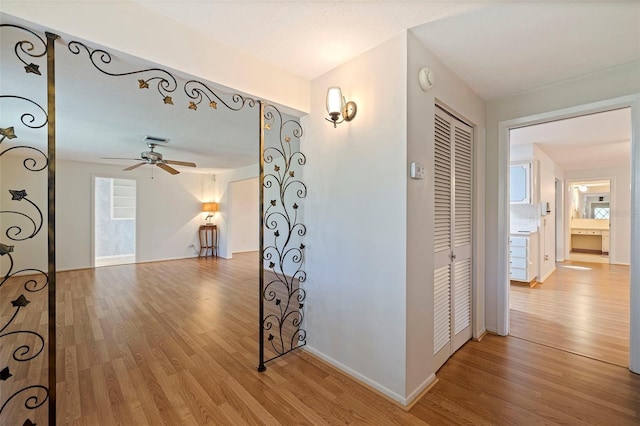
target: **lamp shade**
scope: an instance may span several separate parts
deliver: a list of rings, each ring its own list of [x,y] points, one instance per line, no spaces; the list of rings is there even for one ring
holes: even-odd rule
[[[205,212],[217,212],[218,210],[218,203],[214,202],[206,202],[202,204],[202,211]]]
[[[330,87],[327,92],[326,103],[327,112],[331,115],[332,114],[340,114],[342,111],[344,101],[340,87]]]

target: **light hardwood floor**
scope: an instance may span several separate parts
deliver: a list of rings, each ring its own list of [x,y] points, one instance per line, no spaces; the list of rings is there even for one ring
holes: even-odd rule
[[[622,366],[628,366],[629,352],[629,266],[568,261],[558,263],[556,272],[543,283],[533,288],[511,285],[510,290],[510,335]]]
[[[439,383],[408,412],[307,353],[298,351],[271,363],[265,373],[257,373],[257,255],[243,254],[233,260],[199,259],[111,267],[59,273],[58,425],[243,425],[247,424],[316,425],[368,424],[372,425],[527,424],[578,424],[637,425],[640,421],[640,377],[623,368],[509,337],[488,336],[481,342],[468,342],[438,371]],[[0,418],[0,425],[22,424],[23,417],[19,423]]]

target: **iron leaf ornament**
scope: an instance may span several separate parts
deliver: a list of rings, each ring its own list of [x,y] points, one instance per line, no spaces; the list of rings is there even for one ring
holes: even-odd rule
[[[14,247],[12,244],[11,246],[0,243],[0,256],[3,256],[14,251]]]
[[[4,139],[5,137],[9,139],[13,139],[17,137],[13,126],[6,128],[0,128],[0,136],[4,137],[2,138]]]
[[[12,377],[12,375],[8,366],[6,367],[0,371],[0,380],[5,381],[11,377]]]
[[[20,295],[19,297],[11,302],[14,307],[26,307],[30,302],[24,295]]]
[[[26,190],[12,190],[10,189],[9,191],[12,197],[12,200],[19,201],[26,197],[27,197],[27,195]]]

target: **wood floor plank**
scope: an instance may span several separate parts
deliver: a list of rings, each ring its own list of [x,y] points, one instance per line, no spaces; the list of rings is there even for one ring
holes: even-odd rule
[[[105,267],[92,270],[60,272],[58,280],[59,359],[58,425],[264,425],[338,425],[351,424],[388,425],[429,425],[576,424],[640,425],[640,377],[621,367],[512,337],[487,336],[480,342],[468,342],[436,373],[440,381],[408,412],[307,352],[294,352],[269,364],[266,373],[257,373],[257,254],[238,254],[231,260],[212,258]],[[593,289],[593,277],[580,277],[577,294],[586,300],[599,301],[599,292]],[[617,350],[616,322],[598,337],[598,342],[605,342]],[[46,365],[42,363],[17,372],[23,383],[40,369],[46,379]],[[39,329],[46,326],[39,314],[35,319],[23,317],[21,321]],[[553,320],[561,320],[572,311],[563,305]],[[551,301],[529,301],[526,308],[537,309]],[[584,346],[589,339],[579,333],[573,341]],[[615,307],[620,302],[616,296],[601,306]],[[624,279],[625,272],[614,268],[616,279]],[[574,319],[574,323],[590,328],[591,322]],[[0,288],[0,295],[5,301],[11,291]],[[11,313],[0,305],[3,318]],[[562,306],[564,295],[552,302]],[[0,424],[18,424],[1,418]]]
[[[510,335],[622,366],[628,366],[629,356],[629,266],[568,261],[557,263],[557,270],[544,283],[533,288],[514,285],[510,286]]]

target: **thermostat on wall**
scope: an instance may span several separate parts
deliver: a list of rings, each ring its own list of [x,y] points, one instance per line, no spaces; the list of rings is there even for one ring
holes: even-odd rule
[[[426,174],[425,168],[423,164],[415,162],[411,162],[410,165],[410,177],[414,179],[424,179]]]

